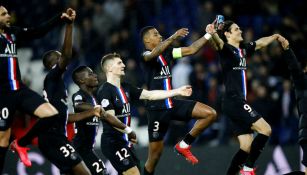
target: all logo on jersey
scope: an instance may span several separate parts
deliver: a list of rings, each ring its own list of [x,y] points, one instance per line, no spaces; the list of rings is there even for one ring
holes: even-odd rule
[[[171,74],[170,71],[169,66],[165,66],[161,67],[160,75],[166,75],[164,76],[169,75]]]
[[[5,54],[16,54],[16,44],[7,44],[5,50]]]
[[[244,57],[240,57],[240,61],[239,66],[242,67],[246,67],[246,59]]]
[[[122,114],[126,114],[130,113],[130,103],[127,103],[123,104]]]

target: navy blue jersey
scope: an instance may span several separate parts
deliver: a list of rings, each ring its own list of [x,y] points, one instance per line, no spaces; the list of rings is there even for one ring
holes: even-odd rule
[[[79,121],[75,122],[75,136],[73,140],[74,145],[76,149],[83,148],[88,149],[92,149],[94,145],[98,127],[99,125],[99,120],[97,116],[93,116],[86,119]],[[74,110],[75,113],[82,112],[82,111],[75,107],[84,103],[89,104],[93,106],[97,105],[96,100],[94,97],[88,94],[80,89],[79,91],[73,94],[72,98]]]
[[[47,22],[36,28],[26,28],[12,27],[4,29],[4,33],[0,34],[0,91],[4,92],[11,91],[15,91],[25,86],[22,82],[20,72],[18,61],[17,52],[17,45],[19,40],[25,40],[25,41],[41,37],[62,21],[59,14],[57,16]]]
[[[236,48],[233,46],[227,43],[225,43],[222,50],[218,51],[221,65],[222,69],[224,83],[226,90],[226,96],[232,97],[235,96],[241,98],[246,99],[247,93],[247,82],[246,71],[247,67],[246,62],[246,57],[251,55],[255,50],[256,44],[255,42],[251,42],[247,44],[242,44],[241,43],[240,48]]]
[[[172,52],[172,48],[166,50],[156,58],[153,58],[153,59],[149,61],[145,61],[146,82],[149,90],[171,90],[172,88],[171,81],[172,83],[171,64],[173,57]],[[169,109],[173,107],[173,102],[172,98],[168,98],[164,100],[147,101],[146,106],[149,109]],[[146,51],[141,55],[144,57],[148,51]]]
[[[97,101],[101,103],[100,104],[106,111],[110,110],[114,110],[115,112],[115,116],[122,122],[128,126],[130,126],[131,117],[130,110],[130,102],[135,100],[139,100],[142,91],[143,90],[132,86],[131,85],[126,83],[122,83],[120,88],[117,87],[107,82],[101,86],[97,92]],[[103,137],[120,142],[128,143],[128,139],[127,134],[125,134],[119,131],[112,127],[109,123],[102,120],[103,126]]]
[[[58,65],[57,64],[54,68],[49,71],[45,78],[44,83],[44,95],[45,99],[49,101],[58,111],[59,113],[59,117],[57,118],[57,122],[55,122],[51,128],[52,131],[58,133],[62,134],[66,134],[66,128],[68,113],[67,100],[67,96],[68,98],[66,87],[64,83],[63,76],[63,72],[64,74],[65,70],[60,69]]]

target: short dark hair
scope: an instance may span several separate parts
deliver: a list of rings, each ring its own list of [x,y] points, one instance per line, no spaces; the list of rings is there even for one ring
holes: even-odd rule
[[[52,58],[57,57],[58,57],[58,51],[54,50],[50,50],[50,51],[45,52],[42,58],[44,67],[48,69],[51,69],[52,67],[51,62]]]
[[[143,41],[145,35],[147,34],[149,30],[154,29],[156,28],[153,26],[145,26],[147,27],[143,27],[140,31],[140,36]]]
[[[81,73],[85,71],[85,69],[86,71],[88,67],[83,65],[81,66],[80,66],[75,69],[74,70],[72,74],[72,78],[74,83],[78,85],[79,85],[79,83],[78,79],[80,78],[79,75]]]
[[[227,42],[227,39],[224,33],[226,32],[230,32],[231,29],[230,28],[233,23],[234,25],[234,22],[230,20],[226,20],[228,21],[225,21],[222,25],[221,29],[218,30],[218,34],[221,39],[225,42]]]
[[[104,69],[104,65],[106,61],[114,59],[116,57],[121,58],[120,54],[113,52],[115,53],[110,53],[103,56],[101,60],[101,67],[104,73],[105,72],[107,71]]]

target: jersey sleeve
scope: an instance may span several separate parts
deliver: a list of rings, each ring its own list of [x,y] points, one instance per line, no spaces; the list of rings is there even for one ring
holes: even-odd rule
[[[42,37],[55,27],[65,23],[65,20],[61,19],[61,13],[58,14],[49,20],[36,27],[23,28],[15,27],[13,29],[18,38],[23,40],[24,39],[31,39],[38,38]]]
[[[77,93],[76,93],[72,96],[72,100],[74,109],[77,108],[75,107],[81,104],[84,103],[84,99],[81,94]]]
[[[111,89],[107,88],[104,84],[102,88],[98,90],[97,95],[97,97],[98,101],[103,108],[107,111],[110,110],[114,110],[113,102],[112,97]]]
[[[255,51],[256,46],[256,42],[254,41],[252,42],[243,44],[242,47],[243,48],[246,50],[246,54],[247,56],[251,56]]]
[[[140,99],[140,96],[143,90],[144,89],[138,88],[136,87],[131,85],[131,84],[126,83],[126,85],[129,89],[130,97],[132,101],[136,101]]]

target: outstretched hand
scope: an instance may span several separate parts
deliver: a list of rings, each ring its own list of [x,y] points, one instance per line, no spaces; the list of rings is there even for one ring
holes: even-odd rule
[[[182,28],[178,30],[171,36],[173,39],[178,39],[179,37],[183,37],[182,38],[188,35],[189,33],[188,28]]]
[[[76,17],[76,11],[71,8],[69,8],[65,11],[67,12],[62,13],[61,18],[63,19],[67,19],[70,23],[74,22],[74,21]]]
[[[280,42],[281,45],[284,50],[290,49],[289,48],[289,43],[287,39],[280,35],[277,36],[277,41]]]
[[[191,96],[192,92],[192,87],[190,85],[186,85],[184,86],[183,86],[177,89],[179,95],[184,96]]]

